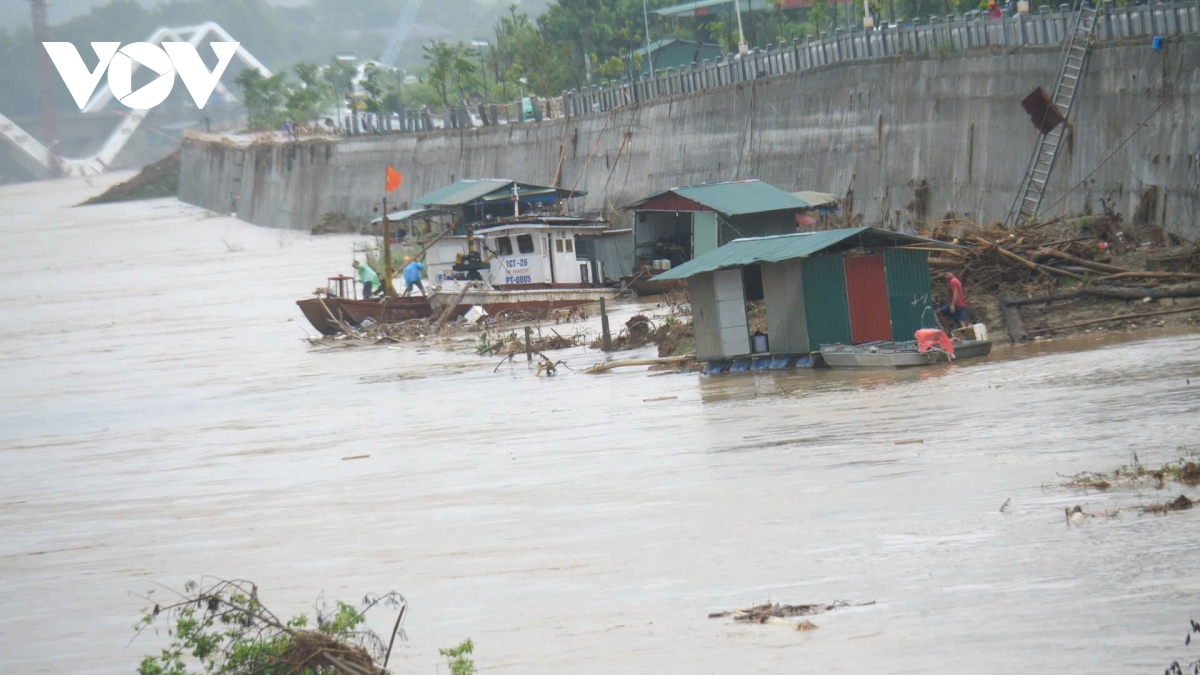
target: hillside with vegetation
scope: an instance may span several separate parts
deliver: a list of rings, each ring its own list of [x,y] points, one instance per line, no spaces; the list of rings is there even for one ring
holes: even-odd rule
[[[228,86],[253,88],[241,97],[251,110],[251,127],[270,128],[289,118],[302,123],[324,116],[347,91],[354,91],[367,111],[393,111],[423,105],[445,107],[466,100],[508,101],[523,95],[555,96],[568,89],[635,75],[644,67],[638,50],[645,46],[647,22],[651,39],[677,38],[718,45],[733,52],[738,44],[737,22],[730,5],[715,7],[704,17],[660,16],[653,11],[675,4],[673,0],[557,0],[548,4],[504,5],[502,0],[447,0],[423,3],[394,68],[369,67],[364,82],[351,84],[332,56],[352,52],[360,62],[380,58],[408,0],[363,0],[353,3],[330,0],[277,4],[264,0],[158,0],[147,5],[131,0],[113,0],[51,27],[51,39],[83,46],[94,40],[139,41],[158,27],[192,25],[211,20],[219,23],[276,74],[269,78],[246,72],[235,62],[223,78]],[[863,10],[860,4],[832,5],[822,0],[807,8],[785,8],[760,0],[750,0],[742,18],[746,40],[753,47],[811,35],[860,22]],[[0,111],[13,118],[40,114],[35,55],[27,23],[10,30],[0,30],[0,57],[8,67],[0,72]],[[979,9],[984,0],[891,0],[899,18]],[[63,111],[75,109],[64,86],[56,79],[57,101]],[[26,0],[0,0],[6,11],[28,12]],[[889,0],[870,0],[875,15],[887,16]],[[174,103],[187,106],[185,96],[175,91]],[[84,48],[84,62],[95,57]],[[210,66],[214,59],[201,48]]]

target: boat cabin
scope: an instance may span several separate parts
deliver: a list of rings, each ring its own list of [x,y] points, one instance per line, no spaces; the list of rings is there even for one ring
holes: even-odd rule
[[[416,241],[434,232],[443,230],[452,223],[453,213],[445,209],[425,208],[405,209],[393,211],[387,214],[391,232],[392,243],[398,244],[406,240]],[[385,216],[378,216],[371,221],[369,233],[382,234],[382,222]]]
[[[526,218],[515,218],[476,231],[470,236],[444,236],[430,247],[426,254],[430,283],[446,288],[456,288],[460,283],[472,280],[483,281],[498,289],[576,288],[602,285],[605,278],[604,260],[588,252],[597,249],[592,240],[610,233],[608,222],[561,216],[533,216]],[[468,253],[472,244],[479,254],[479,264],[470,270]]]

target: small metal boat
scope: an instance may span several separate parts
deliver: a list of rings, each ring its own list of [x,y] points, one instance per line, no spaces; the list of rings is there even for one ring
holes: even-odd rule
[[[329,278],[325,289],[319,289],[314,297],[296,301],[311,325],[324,335],[333,336],[342,332],[338,322],[355,328],[368,319],[378,323],[396,323],[415,318],[424,318],[432,315],[433,309],[427,297],[422,296],[390,298],[385,297],[366,300],[354,298],[354,278],[340,275]]]
[[[897,342],[885,341],[851,345],[838,344],[821,346],[820,352],[825,364],[831,368],[840,369],[858,368],[863,369],[880,369],[914,367],[987,356],[990,352],[992,343],[986,340],[961,340],[953,342],[954,350],[953,356],[939,349],[931,349],[923,353],[919,352],[915,341],[907,341]]]

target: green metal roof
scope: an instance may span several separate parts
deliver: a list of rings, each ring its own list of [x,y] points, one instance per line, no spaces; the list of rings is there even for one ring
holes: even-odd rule
[[[872,227],[857,227],[822,231],[737,239],[670,270],[654,277],[655,281],[677,280],[725,268],[764,262],[775,262],[804,257],[823,251],[851,238],[859,237],[864,246],[895,246],[907,244],[922,244],[929,247],[949,250],[958,248],[952,244]]]
[[[812,207],[831,206],[836,207],[840,201],[838,196],[830,193],[825,193],[814,191],[799,191],[790,193],[794,196],[806,202]]]
[[[699,0],[695,2],[690,2],[659,9],[651,11],[661,16],[694,16],[698,10],[708,9],[727,5],[732,6],[734,0]],[[739,0],[740,8],[744,11],[749,11],[750,7],[749,0]],[[703,16],[707,14],[699,14]]]
[[[456,207],[482,200],[491,201],[502,199],[510,199],[512,186],[516,181],[509,179],[464,179],[414,200],[414,205],[423,206]],[[523,198],[559,192],[562,196],[585,196],[587,192],[563,190],[557,188],[523,183],[516,183],[518,187],[518,195]]]
[[[650,52],[655,52],[675,44],[680,43],[691,48],[699,48],[708,50],[713,49],[720,51],[720,45],[709,43],[698,43],[694,41],[675,38],[665,38],[650,42],[649,46]],[[632,54],[645,55],[647,51],[647,47],[642,47],[633,51]]]
[[[480,180],[461,180],[414,200],[414,205],[427,206],[459,206],[476,200],[490,193],[511,185],[513,181],[501,179],[482,179]]]
[[[757,180],[745,180],[684,187],[671,188],[649,196],[622,208],[627,209],[636,209],[638,205],[646,202],[666,193],[672,193],[703,205],[727,217],[764,213],[778,211],[807,209],[811,206],[801,199],[773,185]]]

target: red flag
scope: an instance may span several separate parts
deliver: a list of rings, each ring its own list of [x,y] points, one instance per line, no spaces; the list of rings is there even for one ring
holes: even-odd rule
[[[386,182],[385,186],[386,192],[391,192],[396,190],[401,184],[403,180],[403,176],[389,165],[386,168]]]

